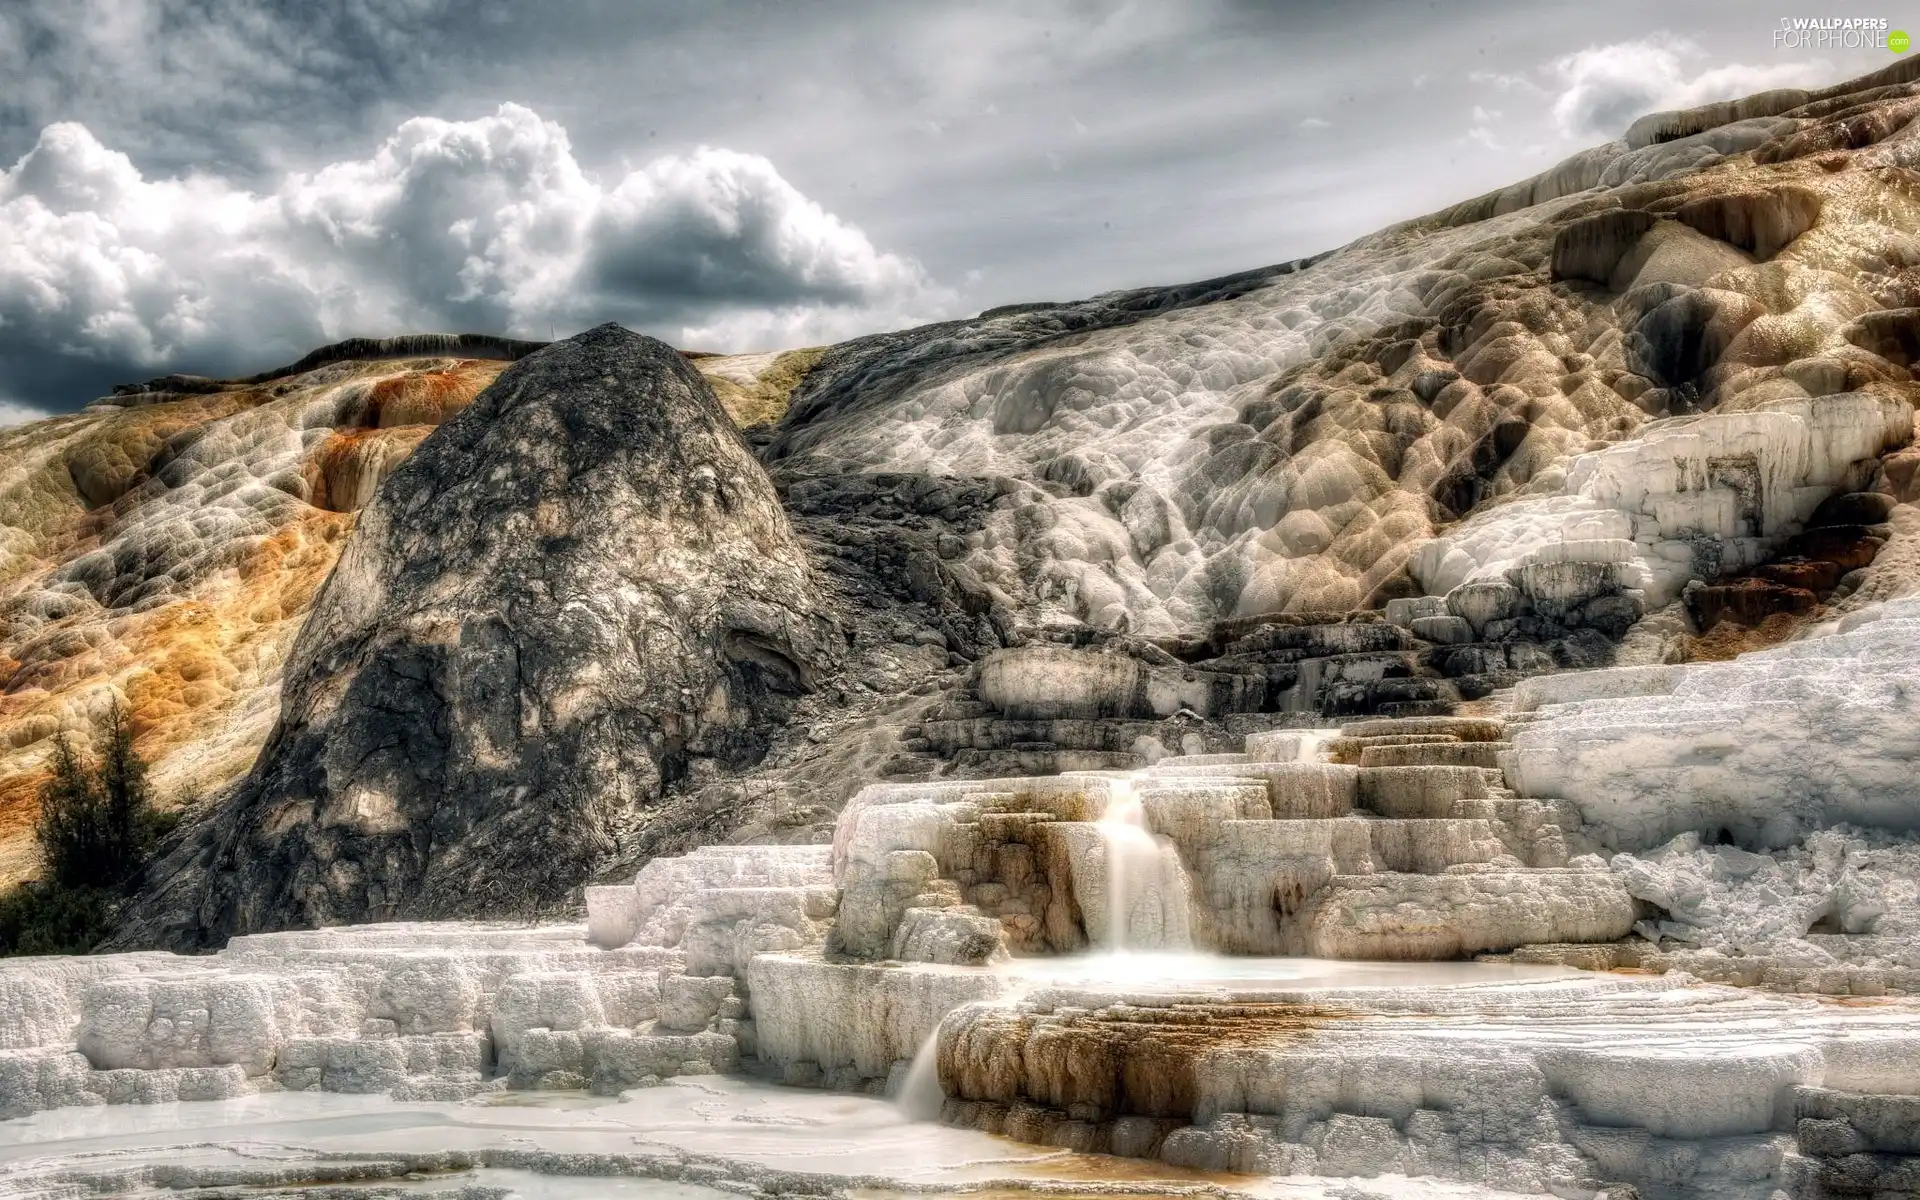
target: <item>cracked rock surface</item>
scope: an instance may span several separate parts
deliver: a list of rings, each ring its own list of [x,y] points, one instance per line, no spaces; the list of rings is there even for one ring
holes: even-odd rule
[[[609,324],[549,347],[513,366],[405,463],[362,514],[356,536],[317,599],[287,668],[280,719],[252,773],[201,834],[175,852],[163,915],[207,937],[289,926],[508,910],[561,897],[647,822],[649,807],[699,759],[750,765],[766,752],[766,734],[838,659],[840,632],[819,599],[774,491],[699,375],[673,348]]]

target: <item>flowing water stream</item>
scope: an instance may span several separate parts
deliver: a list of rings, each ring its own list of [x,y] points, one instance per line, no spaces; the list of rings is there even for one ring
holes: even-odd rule
[[[1013,1006],[1038,987],[1088,987],[1146,993],[1170,991],[1200,993],[1261,986],[1409,987],[1560,977],[1572,973],[1559,967],[1516,967],[1474,963],[1374,963],[1291,958],[1223,957],[1194,948],[1191,884],[1175,843],[1153,832],[1133,778],[1114,780],[1098,824],[1103,860],[1085,878],[1102,885],[1080,898],[1084,909],[1097,896],[1101,911],[1088,914],[1089,933],[1102,949],[1087,954],[1015,959],[992,969],[1007,981],[995,1004]],[[902,1114],[914,1120],[938,1120],[946,1098],[939,1076],[938,1024],[917,1050],[893,1097]],[[1318,753],[1317,740],[1302,748],[1302,758]]]
[[[1151,832],[1142,801],[1132,779],[1114,780],[1102,815],[1097,824],[1104,852],[1105,892],[1103,943],[1111,953],[1138,950],[1184,951],[1193,949],[1190,889],[1185,869],[1173,841]]]

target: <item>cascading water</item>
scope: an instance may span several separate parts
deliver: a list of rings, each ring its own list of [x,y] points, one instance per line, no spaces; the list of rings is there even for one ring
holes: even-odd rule
[[[893,1097],[894,1103],[902,1114],[913,1120],[939,1121],[947,1096],[939,1076],[939,1038],[940,1022],[936,1021],[932,1029],[922,1041]],[[1012,1006],[1020,1003],[1037,980],[1029,980],[1015,976],[1007,983],[1005,991],[996,999],[985,1003],[1002,1006]],[[999,969],[1004,975],[1005,967]]]
[[[1114,779],[1103,814],[1097,824],[1105,855],[1105,906],[1103,940],[1107,949],[1116,953],[1134,950],[1186,951],[1193,949],[1188,879],[1177,849],[1169,839],[1156,836],[1148,827],[1143,804],[1130,778]]]
[[[1176,845],[1149,829],[1144,806],[1130,776],[1112,780],[1102,815],[1095,825],[1100,838],[1104,887],[1097,891],[1105,912],[1088,914],[1089,937],[1097,937],[1106,952],[1077,960],[1086,964],[1105,963],[1092,969],[1094,976],[1112,977],[1122,964],[1111,956],[1144,954],[1124,969],[1129,975],[1143,968],[1157,974],[1172,957],[1193,958],[1190,883]],[[920,1120],[938,1120],[946,1097],[939,1077],[938,1024],[920,1044],[893,1098],[906,1116]],[[996,1004],[1015,1005],[1040,978],[1024,979],[1019,964],[1008,964],[998,969],[1012,977]]]
[[[1336,728],[1330,729],[1306,729],[1299,731],[1296,747],[1295,762],[1319,762],[1327,759],[1326,744],[1340,736],[1340,730]]]
[[[945,1093],[938,1074],[938,1024],[933,1031],[925,1038],[916,1053],[894,1099],[897,1106],[904,1115],[913,1120],[939,1120],[945,1100]]]

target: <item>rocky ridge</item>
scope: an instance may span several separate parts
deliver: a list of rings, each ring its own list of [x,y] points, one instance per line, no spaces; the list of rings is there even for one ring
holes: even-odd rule
[[[252,772],[205,830],[174,854],[175,888],[210,886],[188,925],[212,937],[268,928],[511,910],[559,900],[617,851],[667,789],[711,762],[737,768],[765,756],[764,727],[784,724],[793,702],[839,664],[841,633],[811,592],[808,567],[772,491],[697,371],[673,348],[608,325],[544,348],[505,371],[383,484],[319,596],[286,665],[280,720]]]
[[[225,381],[175,375],[128,386],[72,415],[0,432],[0,676],[0,880],[32,874],[33,801],[56,732],[86,748],[96,716],[119,699],[134,717],[140,750],[153,766],[162,803],[197,809],[247,773],[277,716],[282,666],[315,595],[379,485],[435,427],[468,405],[510,361],[540,347],[500,338],[432,336],[342,342],[251,380]],[[770,364],[707,356],[695,362],[751,380]],[[784,393],[770,383],[757,403],[777,405]],[[740,424],[746,411],[729,392],[729,414]]]

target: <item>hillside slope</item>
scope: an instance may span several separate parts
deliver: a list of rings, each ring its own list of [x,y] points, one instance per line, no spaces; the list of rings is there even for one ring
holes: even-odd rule
[[[823,587],[851,606],[859,667],[769,754],[767,771],[811,754],[839,765],[778,782],[831,809],[860,765],[935,772],[913,686],[959,685],[955,719],[1081,709],[1013,696],[1033,672],[1052,688],[1075,676],[1038,658],[980,674],[970,664],[990,651],[1101,644],[1130,660],[1140,716],[1213,715],[1192,688],[1232,691],[1234,711],[1455,703],[1552,667],[1719,656],[1779,639],[1818,616],[1907,589],[1917,566],[1911,363],[1920,353],[1920,64],[1909,62],[1819,93],[1784,91],[1639,121],[1624,136],[1521,183],[1316,257],[1216,280],[1007,310],[801,353],[696,360],[772,475]],[[76,730],[114,695],[126,696],[170,798],[212,794],[245,771],[273,722],[281,660],[361,509],[404,455],[494,378],[513,349],[405,344],[240,384],[180,378],[75,415],[0,433],[0,676],[0,876],[24,872],[32,793],[53,732]],[[689,800],[659,827],[695,841],[761,818],[716,793]],[[1327,666],[1302,669],[1300,647],[1244,643],[1263,624],[1303,627]],[[837,734],[832,707],[863,713],[858,747]],[[1119,711],[1088,682],[1087,711]],[[1349,618],[1402,630],[1341,633]],[[1411,671],[1420,687],[1375,686]]]
[[[247,771],[277,716],[281,666],[316,593],[380,483],[442,422],[463,409],[508,363],[538,346],[489,338],[419,337],[345,342],[248,381],[217,381],[177,374],[123,389],[71,415],[0,431],[0,884],[32,873],[34,799],[55,734],[63,731],[85,749],[94,718],[118,698],[128,705],[164,805],[206,798]],[[753,384],[772,364],[708,356],[701,364]],[[730,400],[777,407],[783,393],[772,387],[764,397],[730,380]]]
[[[1567,533],[1553,519],[1530,519],[1512,554],[1478,550],[1455,523],[1519,497],[1574,497],[1586,483],[1575,456],[1641,443],[1659,419],[1702,413],[1792,414],[1748,422],[1801,430],[1765,436],[1804,443],[1840,394],[1874,398],[1840,421],[1861,432],[1842,463],[1782,467],[1765,514],[1674,514],[1665,533],[1591,522],[1608,539],[1667,544],[1697,534],[1769,539],[1794,530],[1828,492],[1871,486],[1872,470],[1842,471],[1904,442],[1919,280],[1912,267],[1920,205],[1913,63],[1819,93],[1784,92],[1641,121],[1625,136],[1511,188],[1384,231],[1313,260],[1188,288],[1117,294],[834,346],[801,386],[768,458],[788,473],[891,470],[1007,476],[1022,481],[1017,497],[966,556],[965,565],[1032,620],[1165,636],[1200,634],[1214,622],[1269,612],[1345,612],[1501,575],[1536,545]],[[1698,573],[1667,547],[1628,555],[1658,608]],[[1444,531],[1454,536],[1446,550],[1422,550]]]

